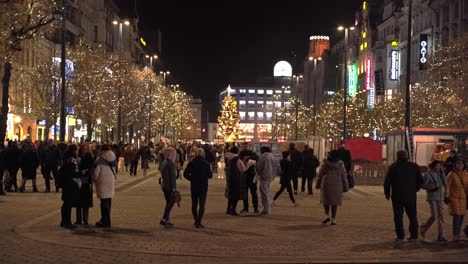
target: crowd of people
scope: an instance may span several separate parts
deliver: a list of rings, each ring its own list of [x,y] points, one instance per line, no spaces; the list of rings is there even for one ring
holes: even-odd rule
[[[36,142],[26,140],[22,142],[8,141],[6,147],[0,144],[0,169],[3,173],[0,179],[0,194],[7,192],[25,192],[28,179],[32,181],[32,192],[38,192],[36,180],[38,167],[45,181],[45,192],[50,192],[52,180],[55,184],[55,192],[62,190],[61,226],[71,230],[79,225],[88,225],[89,208],[93,207],[93,190],[100,201],[101,219],[96,223],[96,227],[111,227],[111,208],[116,176],[119,171],[136,177],[139,161],[144,175],[153,161],[161,174],[159,181],[166,203],[160,224],[167,228],[173,227],[170,217],[172,209],[180,200],[180,194],[177,188],[177,179],[185,178],[190,181],[193,220],[195,228],[204,228],[203,219],[207,197],[209,181],[218,170],[218,163],[223,163],[226,182],[225,195],[227,202],[226,214],[232,216],[247,214],[251,208],[254,214],[261,216],[271,215],[271,206],[277,206],[279,197],[286,189],[293,206],[300,206],[295,197],[299,191],[313,196],[313,183],[315,179],[315,188],[320,190],[320,200],[325,214],[322,224],[337,225],[337,209],[342,203],[343,194],[353,187],[351,165],[351,154],[342,141],[340,148],[330,151],[321,163],[307,144],[301,152],[292,142],[288,150],[281,152],[281,159],[277,159],[268,145],[262,146],[259,155],[251,150],[248,143],[223,145],[193,144],[143,144],[138,148],[132,144],[125,145],[91,142],[86,142],[78,145],[70,143]],[[404,241],[403,214],[407,214],[409,221],[410,240],[417,240],[419,236],[424,239],[429,228],[437,220],[438,232],[437,241],[449,241],[444,229],[445,203],[453,220],[453,241],[463,240],[461,234],[464,217],[468,208],[468,174],[463,160],[453,151],[445,162],[435,160],[429,164],[427,172],[423,175],[419,166],[409,160],[408,152],[401,150],[397,152],[397,160],[388,167],[384,183],[384,193],[387,200],[392,200],[396,241]],[[426,190],[430,214],[429,219],[420,226],[417,219],[417,191]],[[280,176],[280,187],[271,200],[271,186],[276,176]],[[76,221],[72,224],[71,218],[72,208],[76,208]],[[20,169],[22,178],[18,187],[17,173]],[[238,203],[241,199],[243,208],[238,212]],[[468,238],[468,226],[463,231]],[[252,200],[249,206],[249,192]],[[303,180],[299,186],[299,177]],[[260,190],[260,199],[256,193]]]

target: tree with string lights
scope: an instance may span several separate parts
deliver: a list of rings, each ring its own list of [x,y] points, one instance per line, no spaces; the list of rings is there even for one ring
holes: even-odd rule
[[[237,139],[241,133],[240,126],[240,118],[239,113],[237,107],[237,100],[233,99],[229,92],[230,88],[228,88],[228,92],[223,100],[222,104],[222,108],[217,120],[218,122],[218,126],[217,137],[225,140],[232,139]]]
[[[276,139],[280,139],[285,137],[291,139],[295,138],[296,132],[295,130],[296,126],[296,106],[297,108],[297,119],[298,139],[306,139],[309,135],[313,128],[313,109],[304,105],[301,100],[294,97],[291,97],[286,105],[280,108],[275,112],[275,116],[272,121],[272,127],[273,135]]]
[[[0,120],[0,140],[4,140],[6,135],[7,125],[7,118],[9,110],[9,88],[13,65],[12,61],[15,54],[21,51],[24,40],[35,38],[41,30],[42,30],[54,20],[52,12],[56,9],[56,5],[55,1],[49,0],[2,0],[0,3],[1,16],[0,14],[0,61],[3,65],[2,89],[2,104]]]

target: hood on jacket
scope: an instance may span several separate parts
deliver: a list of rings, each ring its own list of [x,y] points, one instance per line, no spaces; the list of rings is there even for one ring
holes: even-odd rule
[[[229,152],[226,154],[226,158],[229,160],[231,160],[238,156],[238,154],[234,154],[234,153]]]
[[[336,162],[328,161],[330,160],[326,159],[324,161],[324,165],[326,168],[335,169],[342,167],[344,167],[344,163],[340,160]]]
[[[107,150],[103,152],[99,155],[101,157],[109,162],[111,162],[116,160],[116,157],[113,151],[111,150]]]
[[[166,149],[165,147],[163,154],[164,154],[164,158],[167,159],[172,160],[170,161],[175,162],[176,158],[176,154],[177,154],[175,149],[172,147],[167,147]]]

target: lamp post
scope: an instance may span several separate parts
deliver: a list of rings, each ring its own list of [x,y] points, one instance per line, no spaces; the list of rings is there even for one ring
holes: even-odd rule
[[[320,57],[317,58],[309,57],[309,61],[313,61],[314,63],[314,101],[313,106],[314,112],[314,122],[313,135],[316,136],[316,128],[317,110],[318,101],[317,98],[317,61],[321,61],[323,59]]]
[[[295,80],[296,86],[295,111],[295,140],[298,140],[298,119],[299,101],[299,97],[298,99],[299,93],[299,80],[304,77],[301,75],[293,75],[293,80]]]
[[[353,31],[356,28],[352,26],[351,27],[347,27],[339,26],[338,29],[339,31],[343,31],[343,29],[345,33],[344,46],[345,53],[344,51],[344,65],[343,63],[344,76],[343,89],[344,93],[343,108],[343,141],[347,140],[346,139],[347,131],[347,68],[348,56],[347,54],[348,50],[348,46],[349,30]]]
[[[66,62],[66,32],[65,25],[67,15],[66,10],[66,0],[62,0],[62,12],[58,11],[57,14],[62,16],[61,40],[61,61],[60,65],[61,75],[61,94],[60,101],[61,99],[60,108],[60,130],[59,139],[61,142],[65,142],[65,137],[66,129],[65,131],[66,121],[66,104],[65,106],[66,100],[66,79],[65,74],[66,74],[65,70]]]
[[[290,91],[288,90],[292,87],[290,86],[282,86],[283,92],[283,100],[282,105],[284,108],[285,109],[284,114],[284,140],[287,140],[287,131],[286,126],[287,128],[287,122],[286,117],[287,119],[286,110],[287,110],[286,107],[286,91]]]
[[[146,143],[148,143],[149,144],[151,132],[151,121],[152,113],[151,115],[152,107],[152,90],[153,88],[151,84],[149,87],[149,92],[148,103],[149,101],[148,108],[148,121],[147,128]],[[144,56],[150,60],[150,63],[151,71],[153,71],[153,60],[158,58],[158,56],[156,55],[151,55],[153,56],[148,55]]]
[[[121,131],[122,121],[121,96],[122,98],[121,89],[119,85],[118,94],[118,107],[117,128],[117,143],[121,143]],[[118,32],[119,30],[118,47],[119,51],[123,53],[122,37],[123,25],[129,26],[130,24],[131,23],[127,20],[121,21],[113,20],[113,24],[117,26],[118,25],[119,27]]]
[[[166,83],[166,76],[170,74],[170,71],[160,71],[160,74],[163,75],[163,85],[167,84]]]
[[[280,98],[281,100],[281,96],[277,94],[275,94],[274,97],[274,106],[275,124],[275,130],[273,132],[272,138],[275,140],[277,140],[278,134],[278,113],[277,108],[279,108],[276,103]],[[281,105],[281,102],[280,103]]]
[[[410,144],[410,139],[411,135],[409,135],[411,128],[411,86],[410,88],[411,82],[411,50],[412,28],[412,0],[409,0],[408,22],[407,35],[407,49],[406,47],[407,55],[407,59],[406,63],[407,63],[406,71],[405,104],[405,132],[406,142],[405,147],[409,154],[410,159],[411,161],[413,156],[412,151]]]

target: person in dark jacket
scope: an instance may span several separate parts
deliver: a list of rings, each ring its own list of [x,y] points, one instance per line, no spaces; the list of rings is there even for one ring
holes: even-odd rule
[[[303,162],[302,155],[295,147],[295,143],[290,143],[289,148],[289,152],[291,157],[291,161],[293,165],[293,169],[292,180],[293,184],[294,194],[297,194],[298,186],[298,178],[301,173]]]
[[[289,151],[283,151],[282,154],[282,159],[280,162],[281,169],[280,184],[281,185],[280,189],[275,195],[273,199],[272,205],[277,205],[276,201],[284,190],[286,189],[289,195],[289,197],[292,203],[296,206],[297,206],[292,189],[291,184],[291,178],[292,178],[294,174],[294,170],[293,165],[290,159],[290,155]]]
[[[338,150],[340,160],[343,162],[346,170],[347,174],[350,174],[352,165],[352,161],[351,152],[347,149],[345,147],[345,142],[343,141],[341,141],[340,146]]]
[[[40,162],[41,172],[43,176],[45,183],[46,188],[45,192],[50,192],[50,178],[51,180],[50,172],[47,167],[47,154],[49,151],[49,145],[45,142],[40,142],[39,145],[38,150],[38,154]]]
[[[384,192],[387,200],[392,200],[395,230],[397,236],[395,241],[402,241],[404,238],[403,217],[403,213],[405,210],[410,222],[409,226],[410,232],[410,236],[409,240],[418,240],[418,229],[419,227],[417,217],[417,193],[420,189],[422,187],[423,179],[420,169],[418,165],[408,160],[408,152],[405,150],[399,150],[397,153],[397,161],[391,164],[386,175],[384,185]]]
[[[228,208],[226,214],[230,214],[232,216],[238,216],[237,209],[238,200],[245,200],[247,195],[246,190],[246,186],[245,176],[244,172],[248,169],[249,165],[247,164],[245,160],[241,160],[238,154],[237,155],[238,149],[236,146],[232,146],[226,156],[227,161],[226,164],[226,174],[227,188]]]
[[[320,164],[320,163],[317,158],[314,154],[314,150],[310,148],[309,148],[307,144],[303,153],[303,164],[302,181],[301,192],[305,192],[305,185],[307,181],[307,186],[308,194],[311,195],[313,194],[313,179],[314,179],[316,175],[316,171]]]
[[[6,193],[4,190],[4,179],[5,163],[5,151],[4,144],[2,143],[0,143],[0,195],[6,195]]]
[[[167,228],[173,227],[173,223],[170,220],[170,213],[174,205],[174,201],[171,198],[171,194],[177,190],[176,185],[176,173],[175,160],[177,155],[175,149],[171,147],[168,147],[163,151],[165,160],[161,164],[160,168],[161,172],[161,185],[164,195],[166,201],[166,205],[165,207],[163,216],[160,222],[160,224]]]
[[[143,175],[146,175],[147,170],[149,167],[149,162],[152,156],[151,153],[150,148],[146,145],[148,144],[143,144],[143,145],[138,151],[138,157],[141,158],[141,167],[143,171]]]
[[[60,152],[57,146],[50,142],[49,144],[49,148],[47,154],[46,170],[47,170],[49,176],[49,178],[51,173],[53,177],[54,178],[56,191],[57,192],[59,191],[59,187],[57,181],[58,174],[58,170],[60,163]]]
[[[205,159],[205,152],[203,148],[197,149],[197,156],[189,162],[184,172],[184,177],[191,182],[192,213],[195,222],[194,224],[196,228],[205,228],[202,224],[202,219],[204,214],[207,195],[208,189],[208,180],[212,178],[213,174],[209,163]],[[199,207],[197,212],[197,206]]]
[[[81,181],[79,171],[79,161],[77,157],[77,145],[70,145],[64,153],[62,164],[59,174],[60,181],[60,186],[62,190],[62,201],[63,201],[61,209],[61,222],[60,226],[69,229],[73,229],[77,227],[71,224],[71,213],[72,207],[76,207],[79,205],[80,197],[80,193]]]
[[[250,192],[252,199],[252,203],[255,215],[259,213],[258,206],[257,183],[256,181],[254,184],[254,180],[256,172],[255,164],[251,164],[248,168],[244,173],[246,182],[246,196],[243,202],[243,208],[240,213],[247,213],[249,210],[249,203],[248,194],[250,190]],[[242,144],[242,149],[239,155],[240,159],[246,162],[249,160],[253,160],[258,161],[259,158],[257,154],[250,150],[247,142]]]
[[[75,225],[82,225],[80,224],[88,225],[89,208],[93,208],[93,190],[92,186],[93,180],[93,171],[94,159],[89,149],[88,144],[84,143],[80,145],[79,152],[78,156],[80,160],[79,167],[79,174],[81,178],[82,185],[80,191],[80,196],[79,205],[76,209],[76,221]]]
[[[25,140],[23,147],[20,154],[19,161],[20,166],[22,173],[22,183],[20,188],[20,192],[24,192],[26,183],[28,179],[32,179],[33,188],[33,192],[38,192],[36,184],[36,170],[39,165],[39,158],[37,153],[33,145],[29,140]]]
[[[5,166],[8,177],[8,181],[6,183],[5,189],[8,193],[12,191],[12,186],[14,187],[14,191],[17,192],[18,191],[17,180],[17,175],[19,168],[19,159],[20,151],[17,145],[17,141],[9,141],[8,144],[7,148],[5,152]]]

